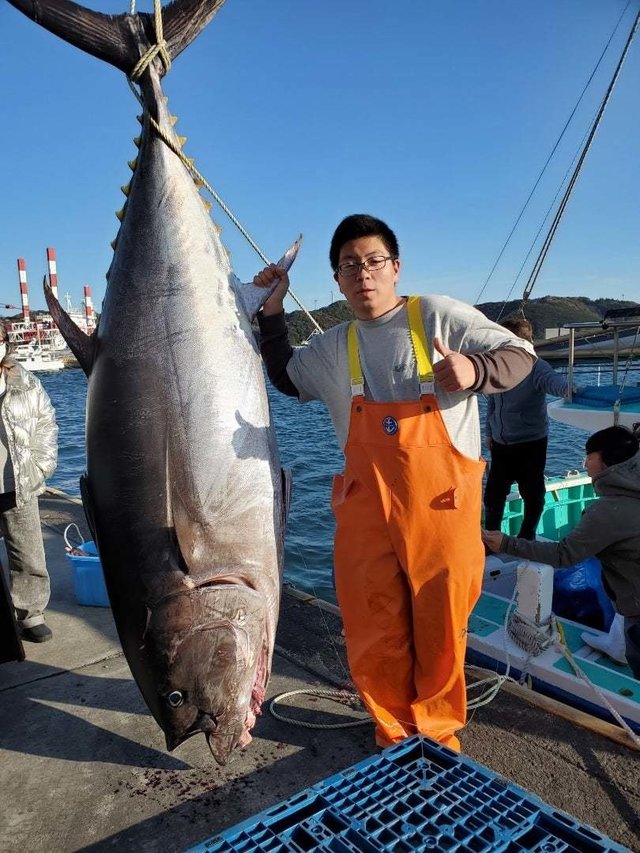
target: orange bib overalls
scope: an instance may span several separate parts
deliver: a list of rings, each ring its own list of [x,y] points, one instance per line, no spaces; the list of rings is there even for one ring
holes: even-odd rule
[[[351,677],[376,724],[376,742],[384,747],[418,732],[459,750],[456,733],[466,722],[466,694],[464,673],[467,621],[480,592],[485,555],[480,536],[481,484],[484,462],[466,457],[452,445],[434,394],[432,371],[418,297],[411,297],[407,304],[410,331],[418,369],[421,393],[417,402],[366,402],[355,324],[350,325],[348,335],[352,398],[349,432],[345,450],[345,472],[334,478],[332,504],[337,523],[335,542],[335,579],[337,595],[343,618]]]

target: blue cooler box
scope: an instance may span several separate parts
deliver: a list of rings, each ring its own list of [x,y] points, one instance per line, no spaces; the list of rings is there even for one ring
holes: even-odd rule
[[[88,554],[84,555],[66,554],[66,558],[70,561],[73,573],[74,592],[77,600],[81,605],[110,607],[110,604],[105,584],[103,572],[95,543],[91,541],[86,541],[79,547]]]

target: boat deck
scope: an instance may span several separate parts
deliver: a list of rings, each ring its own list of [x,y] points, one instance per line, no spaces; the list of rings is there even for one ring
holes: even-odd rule
[[[53,592],[47,619],[54,633],[53,641],[42,645],[25,644],[26,662],[0,664],[0,785],[4,794],[0,817],[0,851],[43,851],[178,851],[186,849],[374,753],[372,724],[346,729],[309,729],[276,720],[266,709],[256,725],[254,741],[245,751],[236,753],[225,768],[216,766],[201,735],[168,754],[162,734],[149,714],[125,662],[108,608],[80,606],[74,598],[70,565],[64,554],[62,532],[71,520],[84,527],[81,506],[64,495],[47,493],[41,500],[41,515]],[[508,692],[501,692],[491,704],[477,709],[461,736],[464,751],[473,759],[633,850],[640,850],[640,754],[531,705]],[[269,697],[291,690],[334,687],[345,682],[346,666],[340,619],[331,607],[314,606],[290,589],[284,595]],[[300,717],[326,723],[353,718],[355,711],[321,698],[306,701]]]

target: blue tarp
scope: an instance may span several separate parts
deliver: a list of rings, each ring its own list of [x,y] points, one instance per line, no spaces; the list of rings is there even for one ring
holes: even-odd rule
[[[590,557],[573,566],[563,569],[557,569],[554,573],[553,611],[558,616],[570,619],[599,630],[608,631],[614,616],[614,608],[603,586],[601,576],[602,567],[598,558]]]
[[[625,386],[621,395],[619,386],[615,385],[604,385],[602,386],[585,386],[580,388],[579,393],[573,395],[572,402],[577,404],[586,405],[596,408],[610,408],[619,398],[623,404],[640,403],[640,387],[630,386]]]

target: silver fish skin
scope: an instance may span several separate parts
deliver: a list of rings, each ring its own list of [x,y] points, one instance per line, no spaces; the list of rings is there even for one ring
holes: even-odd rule
[[[86,339],[47,291],[50,310],[88,375],[86,431],[87,473],[82,486],[85,509],[98,546],[117,629],[129,666],[149,708],[164,732],[169,750],[202,730],[217,761],[224,764],[235,746],[245,746],[263,701],[271,669],[280,598],[287,488],[278,456],[260,356],[250,322],[270,291],[239,283],[231,268],[229,258],[188,169],[150,126],[151,115],[178,146],[160,82],[162,68],[155,59],[140,82],[145,107],[141,139],[97,332]],[[136,33],[138,55],[147,49],[143,28],[127,15],[126,28]],[[299,240],[278,263],[288,269],[298,252]],[[83,48],[81,32],[57,33]]]

